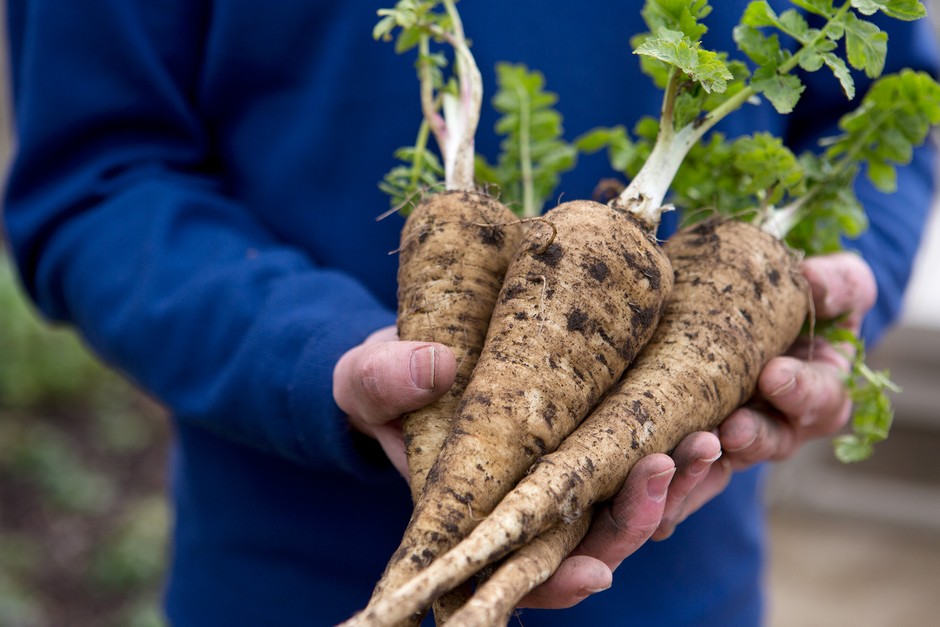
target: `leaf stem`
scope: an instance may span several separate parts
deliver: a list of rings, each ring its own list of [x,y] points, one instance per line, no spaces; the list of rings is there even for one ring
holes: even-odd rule
[[[650,156],[637,175],[619,197],[610,203],[612,207],[632,213],[653,229],[657,226],[665,209],[661,205],[676,173],[689,150],[709,131],[727,116],[741,107],[759,93],[753,85],[747,85],[709,112],[678,130],[674,130],[674,106],[678,91],[680,71],[673,67],[664,96],[659,134]],[[804,56],[816,49],[826,36],[832,24],[840,20],[851,7],[851,1],[847,1],[832,16],[828,16],[826,24],[812,40],[803,44],[795,54],[778,68],[778,73],[787,74],[797,67]]]
[[[527,218],[538,216],[540,208],[536,206],[534,194],[534,178],[533,171],[531,137],[530,131],[531,105],[528,93],[524,87],[516,84],[515,89],[520,102],[519,117],[519,130],[521,182],[523,198],[522,217]]]
[[[456,102],[451,94],[444,94],[444,114],[447,121],[448,131],[442,148],[445,158],[445,181],[447,190],[474,190],[474,139],[479,121],[483,95],[482,78],[478,67],[466,41],[462,23],[453,0],[442,0],[453,25],[453,33],[446,38],[455,50],[459,93]]]
[[[850,148],[841,154],[831,170],[822,178],[817,181],[801,196],[785,207],[767,212],[765,220],[761,224],[762,229],[781,240],[785,238],[796,225],[804,219],[804,207],[828,185],[843,176],[856,162],[856,158],[872,136],[882,124],[892,116],[892,110],[884,110],[875,115],[866,127],[866,131],[852,144]]]
[[[433,133],[439,146],[443,149],[447,136],[447,125],[445,120],[438,111],[439,105],[434,93],[434,85],[431,67],[429,35],[421,35],[419,42],[419,60],[420,94],[421,105],[425,123]]]
[[[414,153],[412,160],[410,178],[410,184],[412,188],[417,188],[422,169],[421,164],[423,159],[423,155],[426,149],[430,130],[430,125],[425,118],[420,125],[418,134],[416,140]]]
[[[788,60],[778,68],[778,73],[783,74],[787,74],[795,68],[810,51],[815,50],[822,41],[827,37],[827,33],[833,23],[841,23],[842,19],[851,7],[851,1],[846,1],[832,16],[827,16],[827,22],[819,31],[812,41],[806,43]]]
[[[666,133],[664,140],[668,140],[675,131],[675,105],[679,90],[680,73],[674,66],[670,72],[665,92],[661,111],[660,134]]]

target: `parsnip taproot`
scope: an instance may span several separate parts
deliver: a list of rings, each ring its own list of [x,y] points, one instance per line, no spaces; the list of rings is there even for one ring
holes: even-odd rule
[[[397,329],[401,340],[438,342],[451,349],[458,365],[454,383],[445,395],[432,404],[403,416],[402,424],[412,497],[415,502],[423,491],[428,472],[444,442],[465,387],[476,364],[503,277],[521,236],[521,224],[505,205],[477,191],[474,176],[474,142],[482,101],[482,80],[452,0],[419,2],[400,2],[393,8],[380,11],[381,20],[372,33],[378,39],[390,39],[396,29],[398,53],[417,48],[421,106],[424,118],[415,147],[399,150],[399,156],[409,162],[408,167],[398,166],[390,172],[380,186],[392,196],[393,206],[406,207],[419,195],[426,196],[408,215],[402,232],[399,250]],[[454,73],[456,92],[442,88],[438,74],[442,69],[440,59],[431,54],[431,39],[445,42],[455,50]],[[433,135],[443,157],[443,166],[425,149],[429,133]],[[442,169],[446,192],[428,194],[428,188]],[[398,583],[387,573],[375,589]],[[455,607],[469,594],[453,594]],[[416,618],[401,622],[401,626],[417,623]]]
[[[400,339],[442,342],[454,352],[458,366],[454,384],[436,403],[402,417],[413,501],[420,499],[429,470],[439,453],[483,344],[490,318],[507,267],[525,227],[504,204],[477,190],[475,163],[479,162],[485,171],[482,188],[498,181],[510,186],[500,194],[509,202],[522,205],[523,215],[551,195],[560,173],[574,166],[577,151],[561,139],[561,116],[551,108],[557,98],[544,90],[544,77],[521,66],[497,65],[498,89],[492,101],[502,115],[496,131],[504,136],[498,165],[488,165],[474,154],[474,135],[479,119],[483,85],[453,0],[406,0],[379,12],[382,17],[373,35],[386,40],[396,30],[398,53],[417,47],[423,121],[415,146],[400,149],[396,155],[406,163],[393,169],[379,186],[392,196],[394,207],[407,207],[418,194],[426,198],[410,212],[402,232],[399,254],[398,330]],[[454,50],[454,80],[443,82],[438,74],[448,67],[442,55],[431,53],[432,41]],[[439,623],[466,599],[454,592],[434,608]],[[425,147],[432,133],[443,156],[443,167]],[[441,172],[448,191],[431,195]],[[389,570],[375,590],[395,583]],[[531,176],[517,180],[520,168]]]
[[[383,624],[386,616],[420,606],[515,547],[527,543],[558,521],[574,520],[595,501],[612,495],[634,462],[620,463],[634,451],[668,451],[686,432],[714,425],[749,397],[764,362],[789,347],[802,323],[808,298],[787,248],[755,227],[727,222],[699,227],[675,240],[676,264],[692,263],[677,269],[677,276],[697,288],[681,298],[673,322],[660,325],[665,338],[646,349],[666,359],[636,364],[636,372],[654,373],[631,394],[611,393],[601,407],[615,406],[614,414],[633,412],[633,427],[620,435],[626,439],[606,438],[615,428],[605,423],[601,408],[555,453],[549,454],[466,540],[371,610],[372,624]],[[666,91],[659,133],[645,163],[624,193],[611,204],[615,209],[641,212],[658,208],[687,151],[721,119],[758,95],[766,96],[782,114],[790,111],[803,87],[789,72],[822,56],[815,68],[830,66],[848,94],[855,88],[842,62],[826,46],[844,36],[846,22],[862,20],[855,11],[867,14],[877,10],[906,20],[918,17],[915,11],[897,13],[894,6],[814,3],[812,9],[823,17],[824,27],[814,31],[794,12],[778,16],[764,1],[750,4],[735,35],[743,50],[762,68],[751,77],[742,64],[725,64],[722,55],[702,49],[695,39],[705,32],[696,22],[708,12],[707,2],[690,2],[674,16],[655,0],[643,11],[658,30],[643,40],[637,51],[656,63]],[[861,134],[842,142],[841,150],[880,155],[868,164],[873,171],[885,154],[898,161],[897,151]],[[731,265],[734,281],[721,278],[729,270],[693,253],[690,248],[718,246],[718,252],[743,263]],[[796,38],[803,46],[791,55],[757,30],[773,26]],[[704,370],[677,368],[693,380],[667,383],[660,381],[674,359],[704,363]],[[783,196],[775,187],[787,182],[781,179],[758,191],[760,211],[775,214],[773,204]],[[849,47],[848,63],[875,75],[880,60],[855,56]],[[733,293],[742,295],[740,302],[731,301],[703,311],[693,307]],[[902,123],[896,131],[907,137],[911,128],[926,129],[926,122],[915,116],[913,125]],[[704,422],[686,420],[687,414],[703,414]],[[733,253],[757,242],[750,255]],[[907,86],[908,92],[927,93],[919,86]],[[703,344],[696,344],[699,337],[719,336]],[[746,174],[753,179],[761,173],[753,168]],[[805,209],[805,203],[797,203],[792,213]],[[626,380],[636,383],[633,370]],[[725,98],[714,96],[727,88]],[[665,409],[674,403],[667,419]]]
[[[454,384],[446,394],[433,404],[406,415],[403,422],[412,496],[416,501],[423,490],[426,477],[449,431],[452,420],[481,350],[493,308],[502,285],[504,274],[519,242],[520,228],[510,211],[502,204],[485,195],[468,191],[455,191],[431,195],[410,214],[402,232],[398,277],[398,331],[400,339],[439,342],[449,347],[454,353],[458,366]]]
[[[563,560],[579,543],[586,533],[592,520],[592,510],[588,510],[572,523],[556,525],[513,553],[511,557],[497,567],[494,573],[479,585],[473,596],[444,623],[448,627],[495,627],[508,625],[520,600],[539,585],[547,580],[557,569]]]
[[[571,201],[549,211],[540,225],[529,229],[508,269],[479,362],[466,389],[451,432],[434,466],[400,545],[383,576],[383,582],[409,580],[468,533],[525,474],[535,461],[556,448],[614,383],[653,334],[673,285],[673,271],[657,242],[640,221],[628,213],[589,201]],[[387,592],[396,589],[388,585],[376,590],[368,607],[346,624],[366,625],[384,615]],[[396,620],[408,619],[408,612]]]
[[[840,120],[841,136],[829,142],[827,150],[817,155],[804,154],[798,161],[782,145],[760,134],[736,140],[730,148],[711,143],[719,155],[735,154],[738,165],[710,163],[712,176],[724,180],[726,189],[739,188],[739,200],[752,185],[745,182],[762,163],[802,163],[807,171],[781,197],[789,200],[781,208],[765,208],[758,220],[760,225],[711,222],[683,230],[664,246],[676,272],[676,288],[656,335],[615,390],[555,454],[545,457],[550,466],[532,471],[533,479],[541,473],[564,471],[586,477],[593,466],[592,456],[613,454],[613,449],[600,450],[592,445],[614,435],[637,449],[617,453],[638,456],[651,452],[665,452],[689,430],[704,429],[713,424],[696,408],[675,399],[663,413],[651,412],[647,406],[651,399],[682,398],[681,390],[664,393],[652,376],[651,362],[657,355],[678,363],[701,362],[704,371],[735,338],[714,336],[712,323],[693,328],[691,315],[681,314],[680,305],[701,307],[720,292],[727,305],[736,306],[753,319],[753,312],[779,306],[776,281],[784,280],[780,270],[768,272],[765,280],[735,281],[728,274],[735,259],[700,259],[699,250],[708,241],[792,236],[792,242],[802,245],[792,254],[797,258],[806,250],[816,253],[829,252],[840,232],[832,232],[832,215],[843,215],[841,226],[856,232],[855,222],[865,216],[855,207],[856,220],[845,219],[857,201],[850,191],[859,172],[858,160],[869,161],[874,172],[884,172],[909,159],[910,149],[924,141],[931,126],[940,124],[940,85],[926,74],[907,70],[880,78],[865,96],[858,108]],[[852,343],[855,353],[846,388],[854,403],[855,432],[835,439],[835,452],[841,461],[857,461],[870,454],[873,444],[885,438],[891,417],[882,393],[893,386],[884,373],[873,372],[865,366],[863,348],[846,328],[820,326],[817,320],[816,332],[835,342]],[[500,583],[502,589],[472,599],[458,615],[462,624],[473,624],[487,616],[506,616],[528,590],[546,579],[545,572],[528,572],[527,582]],[[544,543],[541,538],[571,525],[562,522],[506,559],[500,569],[507,570],[531,563],[559,563],[571,548]],[[701,380],[701,396],[709,396],[706,383],[727,381],[727,374],[711,374]],[[615,423],[617,415],[630,417],[627,422],[618,422],[619,434],[600,425],[605,417]],[[680,181],[676,199],[688,206],[692,201],[683,191],[689,181]],[[711,407],[713,399],[728,393],[719,386],[701,407]],[[675,371],[667,362],[658,366],[672,378]],[[582,497],[555,491],[560,500]],[[708,309],[709,318],[721,319],[718,309]],[[763,177],[779,177],[780,171],[762,173]],[[881,184],[886,193],[894,188]]]
[[[752,75],[743,63],[728,63],[723,55],[702,48],[699,39],[706,29],[698,21],[709,13],[708,3],[700,0],[666,3],[650,0],[643,11],[652,31],[637,48],[667,90],[657,137],[645,162],[625,192],[610,205],[614,214],[657,214],[683,159],[700,138],[724,117],[760,95],[767,98],[782,114],[792,110],[803,86],[791,73],[797,66],[806,69],[831,68],[847,93],[855,89],[844,63],[832,51],[831,43],[846,35],[848,21],[856,25],[866,15],[878,10],[903,19],[915,18],[914,12],[897,12],[894,5],[858,5],[854,2],[801,4],[822,16],[823,27],[814,30],[795,12],[777,15],[766,2],[756,1],[749,6],[735,35],[740,47],[759,67]],[[555,468],[543,471],[544,461],[463,542],[399,588],[386,590],[356,619],[355,624],[391,624],[417,610],[484,565],[545,532],[557,520],[575,519],[594,499],[603,498],[623,480],[623,470],[616,461],[596,458],[591,452],[579,454],[567,444],[562,452],[572,458],[567,470],[555,457]],[[407,536],[394,559],[410,563],[401,570],[419,570],[488,512],[491,501],[472,492],[481,476],[490,483],[501,484],[504,477],[521,476],[533,460],[528,450],[552,451],[554,441],[545,441],[539,432],[497,431],[507,439],[520,441],[524,455],[509,453],[499,478],[487,473],[483,464],[463,478],[459,473],[448,475],[443,487],[425,490],[437,494],[434,512],[420,502],[408,531],[426,539],[413,545]],[[699,389],[671,389],[684,401],[712,396],[718,414],[729,411],[747,398],[748,381],[755,380],[764,362],[747,357],[743,361],[719,360],[730,380],[730,389],[722,391],[711,379],[698,382]],[[473,436],[459,423],[429,477],[436,482],[438,468],[451,470],[468,461],[478,462],[479,443],[493,437],[494,429]],[[491,385],[472,395],[474,377],[462,403],[461,418],[469,414],[480,427],[477,417],[497,403],[511,415],[519,410],[504,398],[491,396]],[[762,317],[739,307],[724,312],[716,307],[710,315],[724,315],[723,322],[705,320],[718,335],[735,327],[741,317],[750,325]],[[648,385],[644,395],[652,404],[635,397],[628,408],[637,410],[641,427],[647,431],[657,398]],[[879,60],[857,54],[857,48],[848,47],[848,63],[871,74],[880,71]],[[782,50],[777,39],[764,37],[760,28],[778,28],[800,42],[797,52]],[[784,350],[795,335],[778,348],[775,335],[766,337],[753,348],[762,359]],[[767,277],[777,277],[775,287],[799,276],[786,264],[765,267]],[[459,462],[446,461],[449,442],[458,441]],[[760,198],[762,209],[776,201],[774,188]],[[416,521],[436,518],[437,527],[424,530]],[[690,341],[700,329],[689,327],[687,340],[672,340],[673,345]],[[592,402],[600,398],[588,384],[586,399]],[[730,339],[736,349],[746,333]],[[700,245],[710,241],[713,236],[700,233]],[[511,486],[499,485],[490,495],[501,493]],[[799,325],[802,312],[786,320]],[[770,332],[758,322],[756,333]],[[727,283],[732,291],[746,284]],[[514,386],[523,382],[509,378],[507,385]],[[797,302],[780,296],[779,303]],[[493,336],[494,316],[487,344]],[[599,444],[590,440],[587,451]],[[805,292],[798,290],[805,306]]]
[[[688,432],[710,429],[751,396],[763,364],[789,347],[797,336],[808,309],[808,292],[790,251],[776,239],[747,224],[730,221],[704,223],[671,239],[665,244],[677,276],[673,295],[652,339],[621,382],[557,450],[542,457],[529,473],[475,529],[467,538],[374,608],[375,625],[393,624],[396,615],[413,612],[498,559],[561,522],[574,522],[593,504],[613,496],[636,461],[646,454],[671,450]]]

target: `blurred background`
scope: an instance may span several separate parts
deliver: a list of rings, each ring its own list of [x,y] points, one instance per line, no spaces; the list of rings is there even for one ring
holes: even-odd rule
[[[92,359],[69,331],[44,326],[21,295],[0,246],[0,627],[160,627],[159,598],[167,541],[168,513],[164,498],[167,424],[163,410]],[[891,436],[868,462],[846,468],[834,460],[827,442],[805,448],[797,458],[774,467],[768,491],[771,541],[769,626],[776,627],[837,625],[902,627],[936,624],[940,601],[940,309],[940,205],[936,204],[901,322],[869,357],[876,368],[887,368],[905,392],[895,398],[896,419]],[[5,172],[11,148],[5,54],[0,55],[0,164]],[[940,0],[928,0],[935,26],[940,30]]]

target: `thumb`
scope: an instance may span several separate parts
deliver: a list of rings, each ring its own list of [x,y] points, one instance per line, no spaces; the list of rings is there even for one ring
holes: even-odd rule
[[[355,427],[371,435],[373,426],[382,425],[434,401],[445,394],[453,384],[456,371],[454,354],[444,345],[424,342],[374,341],[362,344],[345,353],[335,365],[333,377],[333,392],[336,403],[349,417]]]

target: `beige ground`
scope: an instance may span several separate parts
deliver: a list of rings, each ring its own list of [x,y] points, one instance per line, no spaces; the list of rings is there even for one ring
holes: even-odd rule
[[[775,511],[772,520],[772,546],[769,582],[771,593],[768,627],[927,627],[940,624],[940,532],[899,527],[822,514],[786,511]]]

